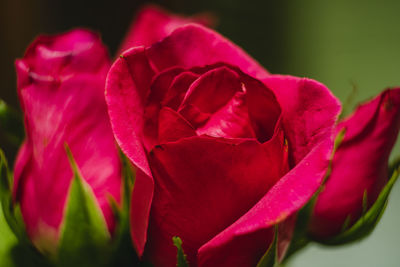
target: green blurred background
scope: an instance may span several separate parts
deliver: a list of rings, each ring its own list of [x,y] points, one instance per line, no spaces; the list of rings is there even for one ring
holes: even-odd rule
[[[385,88],[400,85],[400,69],[398,65],[400,61],[400,0],[363,1],[339,0],[334,1],[320,0],[287,1],[247,0],[205,0],[199,1],[177,0],[151,1],[178,13],[191,14],[207,11],[213,12],[218,18],[217,30],[242,47],[272,73],[281,73],[309,77],[323,82],[344,102],[354,88],[358,89],[354,104],[372,97]],[[15,108],[19,108],[15,86],[15,76],[13,64],[15,58],[22,56],[25,49],[35,36],[41,33],[55,33],[81,26],[93,29],[101,33],[103,40],[113,55],[136,10],[147,1],[119,0],[108,1],[80,0],[0,0],[0,97]],[[312,245],[299,254],[289,263],[289,267],[322,266],[329,267],[338,266],[391,267],[400,266],[400,217],[398,205],[400,204],[400,186],[398,183],[394,188],[387,211],[374,233],[366,239],[353,245],[337,248],[329,248]],[[0,266],[11,266],[7,259],[9,248],[15,241],[0,216],[0,257]],[[0,144],[10,160],[15,156],[16,150],[0,136]],[[392,153],[400,156],[400,147],[398,143]]]

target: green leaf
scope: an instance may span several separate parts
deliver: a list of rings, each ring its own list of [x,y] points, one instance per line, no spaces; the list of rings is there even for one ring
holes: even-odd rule
[[[30,242],[27,236],[19,205],[13,203],[12,194],[13,176],[9,169],[7,160],[2,150],[0,148],[0,199],[4,217],[10,228],[19,241],[29,244]]]
[[[24,138],[24,127],[22,117],[19,113],[7,105],[4,101],[0,99],[0,127],[6,138],[8,142],[12,144],[17,147],[21,144]]]
[[[105,266],[109,259],[110,250],[110,237],[105,220],[96,200],[93,192],[80,175],[77,165],[67,145],[66,150],[74,175],[70,187],[64,219],[61,228],[61,235],[57,261],[59,266]]]
[[[384,212],[387,205],[389,195],[393,187],[399,176],[400,170],[399,164],[393,171],[392,175],[388,182],[381,192],[374,204],[371,207],[355,224],[340,234],[330,239],[326,240],[317,240],[319,243],[327,245],[341,245],[349,243],[363,239],[367,236],[372,232],[382,216]]]
[[[257,267],[275,267],[279,266],[278,259],[278,233],[278,225],[275,226],[274,239],[273,241],[265,253],[260,260],[257,265]]]
[[[182,246],[182,240],[178,237],[176,236],[172,238],[173,243],[177,248],[177,262],[176,266],[179,267],[189,267],[189,265],[187,261],[186,256],[184,253]]]
[[[0,260],[0,267],[5,266],[14,266],[11,252],[12,248],[13,247],[17,244],[17,240],[14,234],[10,228],[4,217],[1,205],[0,208]]]

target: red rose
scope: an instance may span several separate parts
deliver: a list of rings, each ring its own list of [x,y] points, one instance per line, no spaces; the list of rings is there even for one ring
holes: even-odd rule
[[[289,240],[294,220],[285,221],[305,204],[320,185],[328,167],[333,145],[333,130],[341,105],[325,86],[313,80],[288,76],[271,75],[243,51],[216,33],[201,26],[188,25],[179,28],[163,40],[149,47],[136,47],[124,52],[110,69],[106,83],[106,96],[112,127],[117,141],[124,152],[138,169],[131,204],[131,231],[134,244],[139,254],[143,254],[157,266],[174,266],[176,251],[170,238],[178,236],[183,240],[183,247],[191,266],[255,266],[273,240],[275,224],[286,222],[284,233]],[[278,238],[282,255],[287,244],[284,234]]]
[[[137,45],[150,45],[160,40],[168,35],[177,28],[186,24],[195,22],[210,27],[215,24],[215,18],[210,14],[206,13],[200,14],[190,17],[170,13],[158,6],[154,5],[148,5],[143,7],[142,7],[136,15],[119,49],[119,54],[125,50]]]
[[[345,130],[344,138],[336,152],[332,164],[332,171],[316,203],[311,222],[310,229],[311,234],[319,240],[329,238],[339,234],[347,220],[349,227],[360,218],[364,209],[372,206],[388,180],[388,159],[400,129],[400,88],[392,90],[387,90],[371,101],[362,105],[349,117],[339,123],[335,131]]]
[[[30,45],[22,59],[15,61],[18,79],[18,92],[25,118],[26,139],[20,150],[16,160],[13,193],[14,201],[19,203],[28,235],[39,249],[48,252],[56,252],[60,234],[60,229],[64,220],[68,194],[73,173],[63,144],[67,143],[71,150],[83,177],[95,195],[98,204],[102,211],[110,232],[113,232],[115,221],[108,199],[109,195],[120,202],[121,170],[118,151],[110,125],[104,95],[104,85],[106,76],[110,66],[110,59],[106,49],[97,34],[84,30],[77,29],[63,34],[39,37]],[[154,6],[148,6],[141,10],[122,46],[125,47],[134,44],[146,44],[160,39],[177,27],[189,23],[191,19],[168,13]],[[209,24],[205,17],[201,20],[193,20]]]

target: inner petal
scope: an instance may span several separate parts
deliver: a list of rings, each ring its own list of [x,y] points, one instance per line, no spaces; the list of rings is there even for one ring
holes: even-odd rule
[[[154,78],[150,87],[150,92],[148,96],[146,105],[144,109],[143,139],[145,148],[149,150],[155,145],[157,141],[158,131],[158,117],[161,106],[160,104],[163,99],[167,93],[168,89],[173,82],[175,77],[184,71],[180,68],[172,68],[167,70],[160,73]]]
[[[240,78],[242,78],[243,83],[246,94],[246,101],[248,109],[248,115],[253,129],[256,136],[259,141],[263,143],[269,140],[274,134],[276,130],[277,123],[281,115],[281,108],[273,92],[266,87],[263,83],[257,80],[246,75],[244,75]]]
[[[184,98],[186,93],[190,86],[199,76],[200,75],[187,71],[185,71],[176,76],[166,93],[161,103],[162,106],[167,106],[175,110],[177,110],[179,106]]]
[[[180,114],[168,107],[163,107],[160,111],[159,116],[158,139],[159,144],[176,141],[182,138],[196,136],[195,130]]]
[[[178,110],[195,128],[199,127],[205,123],[211,115],[227,104],[236,93],[241,90],[241,84],[238,75],[233,71],[226,67],[220,67],[215,69],[214,69],[207,72],[194,81],[187,92]]]
[[[237,92],[231,100],[224,106],[212,115],[209,119],[205,125],[197,129],[197,134],[200,135],[204,134],[215,137],[238,138],[256,138],[255,134],[251,126],[248,115],[248,110],[246,102],[246,97],[244,92]]]

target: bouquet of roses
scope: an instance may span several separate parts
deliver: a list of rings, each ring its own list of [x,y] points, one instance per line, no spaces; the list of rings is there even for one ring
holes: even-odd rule
[[[361,239],[372,231],[383,213],[390,191],[398,176],[400,162],[388,166],[389,156],[400,129],[400,88],[387,89],[373,99],[361,105],[348,117],[340,118],[341,104],[328,88],[313,79],[271,74],[239,47],[206,26],[213,26],[211,17],[204,15],[186,17],[169,14],[153,5],[139,12],[113,64],[98,35],[88,30],[76,29],[59,35],[38,37],[28,48],[23,58],[16,61],[18,95],[24,115],[25,137],[22,141],[18,116],[3,102],[0,107],[0,122],[3,129],[15,142],[22,142],[12,173],[1,152],[1,200],[4,217],[23,248],[30,265],[45,266],[277,266],[312,241],[328,245],[341,245]]]

